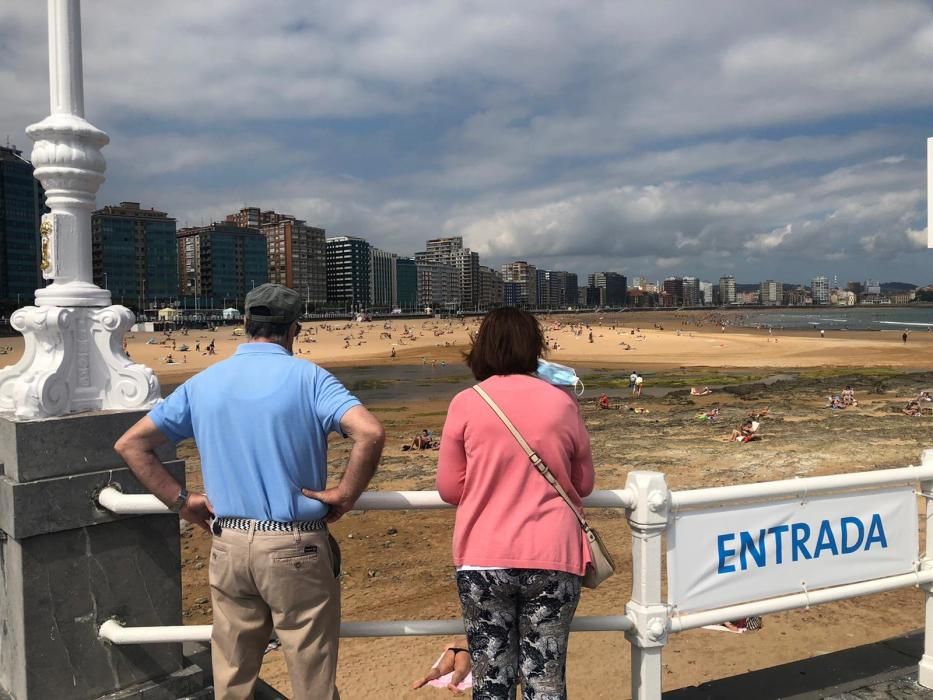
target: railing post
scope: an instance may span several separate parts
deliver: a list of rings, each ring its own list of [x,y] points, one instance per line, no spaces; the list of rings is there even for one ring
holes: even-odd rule
[[[924,653],[919,663],[918,672],[918,682],[922,687],[933,688],[933,584],[922,584],[922,588],[925,592],[925,618],[924,641]],[[933,491],[933,481],[920,481],[921,490],[925,495],[924,501],[926,528],[926,543],[922,566],[924,570],[933,569],[933,507],[931,507],[930,495]],[[921,466],[933,466],[933,449],[925,449],[922,454]]]
[[[634,622],[634,628],[625,634],[631,645],[631,679],[633,700],[660,700],[662,689],[661,653],[668,633],[668,610],[662,599],[661,584],[662,550],[662,536],[667,526],[670,507],[670,493],[663,474],[652,472],[630,472],[625,487],[636,495],[636,502],[628,517],[632,533],[632,567],[633,587],[632,598],[626,606],[626,615]]]

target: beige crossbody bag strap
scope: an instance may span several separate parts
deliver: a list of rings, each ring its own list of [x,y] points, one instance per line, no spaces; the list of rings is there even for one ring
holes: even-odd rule
[[[575,514],[583,530],[589,531],[589,527],[585,519],[574,505],[565,491],[536,452],[530,447],[521,434],[495,402],[478,384],[472,387],[497,415],[508,429],[522,448],[535,468],[559,494]]]

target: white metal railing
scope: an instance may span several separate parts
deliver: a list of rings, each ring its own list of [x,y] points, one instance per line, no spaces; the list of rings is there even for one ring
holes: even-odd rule
[[[667,486],[663,474],[652,472],[630,472],[624,489],[597,491],[583,501],[587,507],[625,508],[632,533],[632,596],[623,615],[574,618],[572,631],[626,631],[632,646],[632,700],[659,700],[661,696],[661,653],[669,634],[745,617],[786,611],[913,586],[921,586],[926,593],[925,623],[927,632],[933,631],[933,512],[929,500],[933,495],[933,449],[923,452],[922,466],[673,492]],[[662,541],[676,512],[716,508],[727,505],[831,493],[855,492],[872,487],[919,483],[926,502],[926,551],[915,572],[823,588],[696,612],[673,614],[662,598]],[[136,644],[210,640],[211,626],[128,627],[113,619],[100,625],[100,638],[115,644]],[[463,634],[463,625],[461,620],[417,620],[409,621],[366,621],[341,623],[342,637],[409,636]],[[434,491],[366,492],[355,505],[355,511],[450,508]],[[100,492],[97,503],[116,514],[168,513],[167,508],[153,496],[124,494],[111,485]],[[925,635],[925,653],[919,664],[918,683],[933,689],[933,634]]]
[[[206,642],[211,640],[212,625],[151,626],[147,627],[127,627],[115,619],[104,621],[99,630],[100,638],[117,645],[132,644],[194,642]],[[347,638],[414,636],[462,635],[465,631],[462,620],[412,620],[398,621],[341,622],[340,637]],[[577,632],[608,631],[626,631],[632,629],[633,625],[629,617],[623,616],[597,616],[577,617],[572,621],[571,630]]]
[[[431,509],[453,508],[442,500],[437,491],[370,491],[361,495],[353,509],[358,511],[377,510]],[[109,485],[101,490],[96,497],[100,507],[118,515],[135,515],[169,513],[168,509],[155,495],[145,494],[125,494],[114,485]],[[596,491],[583,499],[584,505],[591,508],[632,508],[635,500],[635,493],[625,489]]]

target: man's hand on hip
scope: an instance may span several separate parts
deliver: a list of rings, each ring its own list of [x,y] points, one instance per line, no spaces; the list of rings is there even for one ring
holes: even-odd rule
[[[328,523],[335,522],[352,509],[360,495],[365,491],[375,471],[380,458],[385,439],[384,429],[377,419],[360,404],[351,408],[345,413],[340,422],[341,431],[353,440],[353,444],[345,471],[338,486],[320,491],[302,489],[303,495],[330,506],[330,510],[325,519]]]
[[[213,508],[206,494],[193,493],[189,495],[186,504],[179,510],[179,515],[182,519],[210,532],[209,520],[214,517],[214,513]]]
[[[346,493],[338,487],[327,489],[323,491],[315,491],[308,489],[302,489],[302,493],[305,497],[319,501],[329,506],[329,511],[325,518],[325,522],[332,523],[339,519],[347,512],[352,509],[358,497]]]

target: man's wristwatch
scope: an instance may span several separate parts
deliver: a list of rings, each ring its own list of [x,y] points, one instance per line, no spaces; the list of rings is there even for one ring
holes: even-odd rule
[[[167,508],[173,513],[179,513],[182,508],[184,507],[188,500],[189,496],[189,492],[183,487],[174,501]]]

